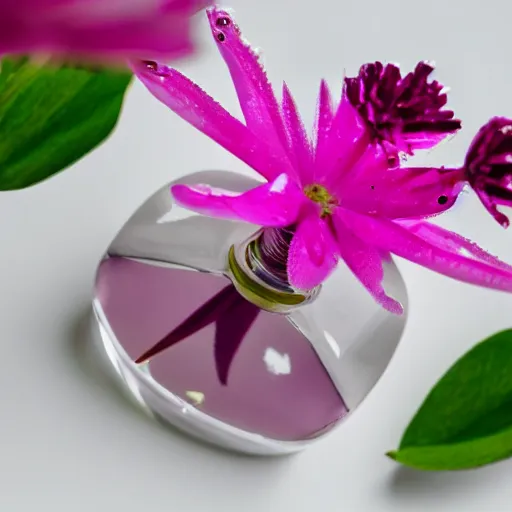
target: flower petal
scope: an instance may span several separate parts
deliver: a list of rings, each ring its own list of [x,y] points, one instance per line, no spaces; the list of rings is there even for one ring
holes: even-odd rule
[[[173,196],[177,203],[193,211],[206,215],[228,219],[236,219],[267,227],[278,227],[287,226],[295,222],[305,198],[295,182],[287,174],[281,174],[273,182],[269,182],[241,194],[215,188],[202,184],[190,186],[180,184],[172,186],[171,191]]]
[[[255,52],[242,38],[240,30],[232,17],[227,11],[212,6],[207,12],[213,35],[220,52],[226,63],[230,72],[248,128],[256,135],[266,141],[277,150],[281,151],[283,155],[288,155],[288,140],[277,100],[263,68]]]
[[[316,154],[315,167],[315,182],[328,185],[334,176],[337,179],[351,169],[364,153],[370,142],[370,134],[365,124],[349,101],[344,90],[340,103],[337,109],[323,144],[318,145]]]
[[[232,116],[194,83],[176,70],[153,62],[139,62],[131,64],[137,76],[153,95],[183,119],[191,124],[220,145],[249,165],[267,179],[273,179],[290,168],[289,162],[265,143],[264,139],[260,139],[238,120]]]
[[[330,173],[325,175],[323,181],[328,190],[338,198],[342,204],[347,199],[353,203],[359,196],[351,191],[353,187],[358,187],[360,182],[364,183],[367,177],[380,177],[390,170],[387,155],[381,146],[374,143],[359,147],[357,159],[354,159],[350,168],[342,171],[337,169]],[[365,187],[361,187],[363,191]]]
[[[0,7],[0,53],[24,53],[45,52],[50,53],[94,56],[95,59],[156,58],[169,59],[187,54],[192,48],[190,33],[190,18],[197,10],[204,7],[204,3],[193,0],[181,0],[177,2],[169,2],[165,0],[146,1],[136,0],[38,0],[25,0],[21,2],[10,0],[2,0]]]
[[[338,197],[345,208],[368,214],[377,215],[392,219],[407,218],[421,218],[439,214],[452,207],[465,185],[465,179],[461,170],[437,168],[401,168],[387,169],[384,159],[379,160],[376,153],[369,153],[370,160],[363,158],[353,170],[347,174],[339,187]]]
[[[312,147],[294,100],[289,89],[286,84],[283,84],[283,95],[282,106],[285,123],[290,141],[293,154],[295,158],[296,167],[302,186],[312,184],[314,179],[313,164],[313,154]]]
[[[328,135],[330,129],[334,118],[334,111],[332,97],[327,82],[322,79],[320,86],[320,90],[317,105],[317,111],[313,138],[316,142],[315,147],[315,162],[319,160],[325,159],[324,153],[327,149]],[[318,165],[315,165],[315,170],[317,169]]]
[[[395,314],[403,314],[403,309],[400,303],[387,295],[382,285],[384,274],[382,262],[382,255],[376,248],[369,245],[357,237],[346,225],[342,218],[335,214],[333,218],[340,256],[344,261],[353,273],[370,293],[377,302],[387,310]]]
[[[298,224],[290,246],[287,265],[289,282],[295,288],[299,290],[309,290],[321,284],[332,272],[336,266],[338,258],[338,250],[335,239],[327,222],[318,215],[312,214],[305,216]]]
[[[418,236],[408,229],[396,222],[381,218],[363,215],[347,210],[339,211],[344,221],[357,236],[367,243],[379,248],[390,252],[451,278],[488,288],[512,292],[512,271],[500,264],[496,264],[489,261],[485,262],[462,256],[459,251],[455,251],[447,245],[440,246]]]
[[[450,231],[428,222],[419,221],[401,221],[400,224],[406,227],[410,231],[428,242],[442,249],[479,260],[501,268],[505,270],[512,271],[512,266],[486,251],[475,243],[456,233]]]

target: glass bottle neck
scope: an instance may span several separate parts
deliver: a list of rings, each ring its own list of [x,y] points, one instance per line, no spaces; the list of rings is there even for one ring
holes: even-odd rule
[[[233,283],[241,295],[263,309],[274,312],[286,313],[313,300],[318,294],[320,287],[305,291],[297,291],[289,283],[287,273],[287,263],[289,248],[294,232],[293,226],[286,228],[264,228],[258,231],[248,239],[231,247],[229,257],[229,272]]]
[[[294,291],[288,281],[287,268],[287,263],[289,247],[293,236],[293,228],[266,228],[258,232],[257,236],[248,243],[246,250],[247,264],[254,275],[263,281],[268,285],[280,291],[292,293]]]

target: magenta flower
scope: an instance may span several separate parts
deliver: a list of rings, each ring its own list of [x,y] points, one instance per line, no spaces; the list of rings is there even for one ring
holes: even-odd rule
[[[286,227],[293,232],[287,263],[288,282],[298,291],[319,286],[342,259],[377,302],[390,311],[399,314],[403,307],[383,290],[383,262],[391,253],[455,279],[490,288],[512,291],[512,269],[459,235],[430,224],[423,219],[443,212],[452,206],[468,180],[487,197],[498,197],[494,185],[505,186],[506,173],[494,172],[504,161],[484,133],[485,143],[475,144],[463,169],[398,167],[397,155],[431,147],[461,126],[452,111],[444,110],[446,99],[439,82],[427,80],[433,68],[421,62],[412,73],[402,78],[397,67],[378,63],[363,66],[358,77],[346,79],[340,104],[334,107],[327,83],[321,82],[314,142],[308,137],[289,89],[284,85],[281,103],[277,100],[256,55],[241,37],[239,29],[227,11],[211,8],[208,15],[214,37],[231,74],[245,119],[245,124],[236,119],[191,81],[174,69],[152,62],[138,63],[133,66],[139,78],[155,96],[180,116],[261,174],[268,182],[241,194],[200,185],[176,185],[171,190],[177,202],[193,211],[216,217],[241,220],[266,227]]]
[[[473,141],[467,154],[463,169],[468,181],[486,208],[503,227],[508,227],[509,219],[497,209],[498,205],[512,206],[512,120],[501,117],[494,117],[480,129]]]
[[[190,29],[190,17],[209,2],[202,0],[0,0],[0,54],[40,53],[62,54],[112,59],[137,58],[155,58],[166,59],[187,54],[192,48]]]
[[[448,134],[460,129],[461,121],[455,118],[452,110],[442,110],[447,102],[447,96],[443,91],[443,86],[436,81],[428,82],[428,77],[435,69],[426,62],[419,62],[414,71],[402,78],[399,67],[392,64],[383,65],[379,62],[362,65],[358,77],[345,79],[346,95],[348,99],[368,125],[368,136],[392,145],[399,151],[412,155],[414,150],[431,148]]]

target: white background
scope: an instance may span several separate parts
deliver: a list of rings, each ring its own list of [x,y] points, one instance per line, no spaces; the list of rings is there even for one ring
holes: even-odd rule
[[[2,363],[0,371],[0,510],[7,512],[50,510],[54,512],[162,511],[190,512],[394,511],[499,512],[512,510],[512,461],[470,472],[433,474],[401,469],[383,455],[396,446],[406,425],[430,387],[454,360],[474,343],[499,329],[512,327],[512,296],[457,283],[403,261],[399,262],[410,291],[410,314],[404,337],[388,369],[365,403],[334,434],[295,457],[276,459],[250,459],[208,448],[156,425],[123,400],[85,363],[79,330],[89,307],[94,273],[99,257],[128,216],[155,190],[177,176],[201,169],[218,168],[249,172],[240,162],[177,118],[137,84],[131,89],[119,127],[109,142],[69,170],[36,188],[0,196],[0,339]],[[416,163],[458,165],[476,129],[495,114],[512,116],[511,19],[506,0],[452,2],[405,0],[317,0],[311,3],[283,0],[232,0],[239,23],[252,44],[263,48],[266,67],[277,89],[286,78],[308,123],[312,123],[319,80],[324,76],[338,92],[344,69],[352,76],[363,62],[380,59],[399,62],[406,71],[422,58],[436,61],[438,78],[451,87],[451,105],[465,124],[461,133]],[[467,235],[491,251],[512,262],[512,233],[503,231],[469,193],[441,220],[443,225]],[[239,111],[229,76],[210,38],[205,18],[199,20],[203,53],[193,61],[178,65],[234,113]]]

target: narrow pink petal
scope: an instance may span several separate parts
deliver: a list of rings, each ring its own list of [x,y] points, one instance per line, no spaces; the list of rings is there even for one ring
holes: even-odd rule
[[[458,170],[431,168],[401,168],[387,169],[385,158],[380,160],[377,156],[379,148],[374,152],[370,154],[371,161],[366,160],[366,155],[352,171],[345,176],[339,188],[338,196],[344,207],[363,213],[382,216],[393,219],[406,218],[421,218],[442,213],[453,206],[465,184],[464,174]]]
[[[399,222],[411,232],[430,243],[442,249],[462,255],[471,257],[512,272],[512,266],[502,261],[495,256],[489,253],[475,243],[458,234],[431,223],[422,221],[404,221]]]
[[[289,161],[283,159],[281,154],[274,151],[264,140],[259,138],[238,120],[232,116],[198,86],[176,70],[153,62],[147,63],[138,62],[132,64],[133,69],[137,76],[153,95],[183,119],[191,124],[220,145],[249,165],[267,179],[273,179],[283,172],[290,171]]]
[[[177,1],[157,0],[150,1],[134,0],[25,0],[21,2],[14,0],[2,0],[0,7],[0,53],[45,52],[55,54],[63,54],[109,61],[114,58],[123,61],[127,58],[173,58],[185,55],[192,49],[191,32],[191,15],[205,4],[195,0],[181,0]]]
[[[490,288],[512,292],[512,271],[500,264],[493,263],[489,260],[485,262],[466,257],[446,245],[440,246],[418,236],[408,229],[396,222],[381,218],[364,215],[349,211],[340,209],[340,214],[344,221],[357,236],[367,243],[381,249],[388,251],[446,276],[468,283]]]
[[[314,176],[313,169],[313,154],[312,147],[294,100],[289,89],[285,83],[283,85],[283,94],[282,107],[284,119],[292,149],[296,163],[296,168],[298,172],[301,184],[305,186],[313,183]]]
[[[355,148],[359,155],[352,163],[350,169],[342,169],[340,163],[340,169],[335,170],[329,174],[325,175],[323,181],[330,192],[334,194],[341,202],[348,199],[351,203],[360,198],[360,194],[352,190],[359,188],[364,190],[367,187],[359,185],[369,177],[379,177],[383,180],[382,175],[386,173],[390,170],[387,156],[381,145],[373,143],[365,146],[364,150]],[[340,156],[340,162],[344,159]],[[368,189],[372,190],[370,184]]]
[[[347,99],[345,92],[343,92],[342,98],[335,114],[329,130],[325,138],[325,142],[317,150],[315,166],[315,178],[318,182],[327,184],[334,176],[338,177],[349,171],[357,162],[366,150],[370,141],[370,135],[363,121]]]
[[[317,215],[311,214],[305,216],[298,225],[290,246],[287,265],[289,282],[295,288],[299,290],[309,290],[321,284],[332,272],[336,266],[338,258],[338,249],[333,235],[327,223]]]
[[[387,295],[382,285],[384,274],[382,262],[382,256],[380,251],[364,242],[360,239],[348,228],[343,220],[340,216],[336,215],[333,218],[338,244],[338,248],[340,256],[366,289],[370,292],[375,301],[389,311],[395,314],[403,314],[403,309],[400,303]]]
[[[317,110],[314,132],[314,140],[316,140],[315,151],[315,161],[325,158],[324,153],[327,148],[328,134],[334,118],[334,114],[333,103],[330,91],[326,81],[322,79],[320,86],[320,90],[318,99]]]
[[[180,184],[172,186],[171,191],[176,202],[186,208],[201,214],[228,219],[241,220],[262,226],[273,227],[281,227],[293,224],[297,219],[301,205],[305,201],[305,197],[294,181],[287,174],[281,174],[272,182],[264,184],[241,194],[215,188],[202,184],[190,186]]]
[[[283,121],[275,94],[255,51],[242,38],[240,30],[233,18],[228,12],[213,6],[207,12],[213,35],[220,52],[226,63],[230,72],[248,128],[256,135],[262,138],[285,155],[289,155],[288,150],[288,141]]]

